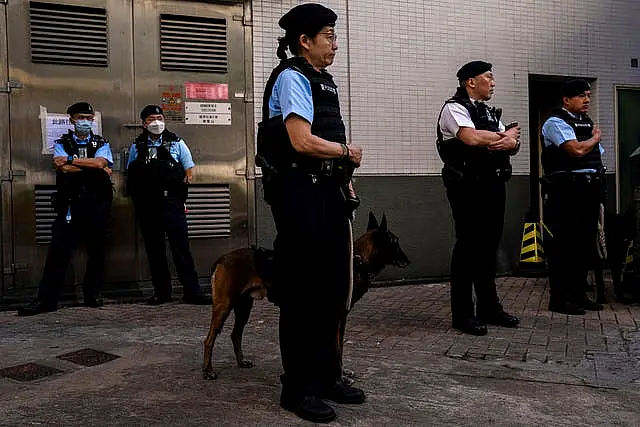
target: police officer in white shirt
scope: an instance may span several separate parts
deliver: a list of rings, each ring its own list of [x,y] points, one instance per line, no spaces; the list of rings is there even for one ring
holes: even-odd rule
[[[505,312],[497,295],[495,279],[496,269],[496,257],[503,230],[505,203],[505,184],[511,177],[510,156],[515,154],[519,148],[520,127],[515,124],[507,131],[500,120],[502,111],[486,104],[493,94],[495,85],[491,64],[483,61],[473,61],[462,66],[456,74],[460,84],[453,97],[446,101],[441,111],[437,128],[437,147],[444,164],[442,174],[455,224],[456,240],[451,263],[451,292],[452,326],[462,332],[474,335],[487,335],[487,324],[516,328],[520,319]],[[477,306],[475,311],[472,295],[474,287],[477,299]]]

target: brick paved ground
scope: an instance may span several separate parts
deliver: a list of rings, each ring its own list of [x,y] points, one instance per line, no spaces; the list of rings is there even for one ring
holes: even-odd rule
[[[640,307],[609,304],[604,311],[583,316],[556,315],[547,311],[548,298],[545,279],[501,278],[499,292],[506,310],[520,316],[523,322],[518,330],[492,327],[486,337],[471,337],[450,329],[448,284],[434,284],[371,289],[350,315],[345,348],[345,364],[357,373],[357,383],[368,391],[368,402],[359,407],[338,406],[338,425],[640,425]],[[156,308],[135,304],[109,305],[97,310],[75,307],[30,318],[15,318],[15,312],[0,312],[0,369],[31,362],[59,369],[56,375],[25,383],[0,377],[0,425],[50,424],[67,425],[298,425],[301,421],[278,407],[280,362],[277,344],[277,309],[266,302],[257,303],[245,332],[245,352],[257,365],[252,369],[236,369],[229,338],[230,322],[214,349],[214,367],[221,377],[212,383],[201,379],[202,342],[209,325],[210,308],[172,304]],[[55,357],[84,347],[101,350],[121,356],[113,361],[89,368]]]

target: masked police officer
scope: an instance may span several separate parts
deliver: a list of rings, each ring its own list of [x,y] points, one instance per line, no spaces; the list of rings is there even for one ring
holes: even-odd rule
[[[542,130],[543,143],[542,162],[544,175],[542,181],[545,196],[544,207],[544,221],[552,235],[550,239],[545,239],[550,285],[550,302],[549,309],[560,313],[577,315],[584,314],[586,310],[601,310],[603,306],[593,302],[586,296],[584,285],[593,260],[593,249],[596,240],[600,205],[604,187],[604,170],[601,158],[602,148],[600,144],[601,134],[588,115],[591,92],[589,82],[577,78],[566,83],[561,90],[563,108],[552,112],[551,116],[544,124]]]
[[[337,48],[335,28],[336,14],[326,7],[316,4],[304,4],[293,8],[279,20],[279,24],[286,32],[279,45],[278,56],[282,61],[274,70],[266,86],[263,107],[263,118],[258,131],[258,162],[264,173],[265,198],[271,207],[277,231],[274,247],[275,252],[277,300],[280,310],[279,338],[283,365],[281,406],[307,420],[318,422],[331,421],[335,416],[334,410],[320,399],[326,399],[342,403],[362,403],[366,398],[362,391],[341,382],[341,362],[336,343],[339,322],[344,317],[349,285],[349,216],[351,212],[349,184],[351,168],[359,166],[362,152],[360,147],[346,144],[345,128],[340,112],[337,87],[326,68],[333,63]],[[294,56],[287,59],[287,48]]]
[[[158,105],[147,105],[140,114],[144,129],[131,146],[128,161],[127,190],[133,201],[139,227],[144,240],[154,291],[154,295],[146,301],[150,305],[157,305],[172,301],[172,291],[171,278],[166,256],[165,235],[167,236],[180,283],[183,287],[183,302],[191,304],[210,304],[212,299],[202,294],[188,240],[185,206],[189,184],[193,176],[194,163],[189,149],[182,139],[166,129],[163,111]]]
[[[74,246],[79,239],[85,240],[87,248],[87,265],[83,283],[84,305],[90,307],[100,307],[104,301],[98,296],[103,277],[105,247],[108,220],[113,194],[111,179],[112,155],[109,142],[101,136],[93,133],[94,109],[88,102],[79,102],[70,106],[67,111],[74,129],[55,141],[53,160],[56,170],[56,192],[54,206],[57,215],[52,227],[52,237],[37,298],[30,304],[19,309],[18,315],[28,316],[56,310],[60,287],[63,283]]]
[[[455,224],[456,239],[451,262],[451,293],[452,327],[469,334],[486,335],[488,324],[515,328],[519,323],[519,319],[504,312],[497,295],[495,281],[497,252],[503,231],[505,203],[505,183],[511,176],[510,156],[519,149],[519,127],[515,126],[507,131],[500,120],[501,110],[488,106],[485,102],[491,99],[495,85],[491,64],[481,61],[473,61],[462,66],[457,73],[459,84],[457,91],[444,105],[438,121],[437,132],[438,138],[437,147],[444,164],[442,175]],[[474,287],[477,300],[475,316],[472,294]]]

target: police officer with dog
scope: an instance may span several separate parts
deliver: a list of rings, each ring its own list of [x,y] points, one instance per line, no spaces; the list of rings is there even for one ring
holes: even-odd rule
[[[167,236],[180,283],[183,288],[183,302],[190,304],[211,304],[211,298],[202,294],[189,244],[186,217],[186,201],[188,193],[188,184],[192,181],[195,164],[190,151],[183,139],[166,129],[163,110],[158,105],[146,105],[140,115],[144,129],[131,146],[128,161],[127,191],[132,199],[139,227],[143,237],[155,294],[146,301],[150,305],[159,305],[172,301],[172,291],[171,278],[166,255],[165,235]]]
[[[99,307],[104,304],[99,294],[103,276],[108,221],[113,195],[113,187],[110,179],[113,162],[109,141],[92,131],[95,114],[93,106],[86,102],[79,102],[70,106],[67,111],[74,128],[54,143],[53,163],[56,168],[56,192],[53,204],[56,214],[52,229],[52,240],[50,244],[42,278],[36,299],[28,305],[17,310],[19,316],[28,316],[57,310],[59,290],[64,281],[67,269],[74,247],[79,240],[85,240],[87,248],[87,264],[83,282],[84,305],[90,307]]]
[[[491,64],[483,61],[473,61],[462,66],[456,74],[460,85],[453,97],[446,101],[439,116],[437,128],[437,149],[444,163],[442,176],[455,223],[456,240],[451,261],[451,293],[452,327],[465,333],[475,335],[487,335],[487,324],[509,327],[517,327],[520,320],[504,311],[497,294],[495,281],[497,252],[503,231],[505,206],[505,184],[511,176],[510,156],[515,154],[519,147],[520,128],[515,124],[507,131],[500,120],[502,111],[485,103],[492,98],[495,85]],[[473,293],[474,287],[477,301],[474,313]]]
[[[281,406],[304,419],[317,422],[328,422],[336,417],[335,411],[321,399],[344,403],[362,403],[365,399],[364,391],[347,385],[342,381],[341,362],[337,342],[339,323],[344,318],[349,291],[350,237],[348,219],[357,203],[350,184],[351,172],[360,164],[362,153],[361,147],[347,144],[344,124],[340,112],[337,86],[326,68],[333,63],[337,48],[335,26],[337,15],[331,10],[319,4],[303,4],[293,8],[280,19],[279,24],[287,33],[279,41],[278,56],[282,61],[273,71],[267,83],[263,103],[263,119],[258,128],[257,164],[262,167],[265,199],[270,204],[277,231],[274,244],[276,272],[274,282],[276,301],[280,309],[279,335],[283,368]],[[287,59],[286,49],[294,55]]]
[[[595,242],[597,237],[600,206],[604,199],[604,169],[601,156],[603,150],[600,144],[601,132],[588,115],[591,95],[590,83],[581,79],[573,79],[561,88],[562,108],[554,110],[542,128],[543,149],[542,154],[542,164],[543,168],[542,189],[545,195],[544,206],[544,221],[551,234],[545,240],[550,288],[549,310],[565,314],[576,315],[585,314],[585,310],[599,311],[604,307],[592,301],[586,296],[584,285],[589,271],[593,267]]]

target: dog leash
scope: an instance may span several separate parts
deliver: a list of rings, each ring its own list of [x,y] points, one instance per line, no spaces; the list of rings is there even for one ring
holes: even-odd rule
[[[349,237],[349,287],[347,300],[346,305],[346,311],[349,312],[351,307],[351,303],[353,295],[354,285],[354,268],[353,255],[354,257],[353,248],[353,235],[352,224],[351,219],[347,218],[348,223]]]

